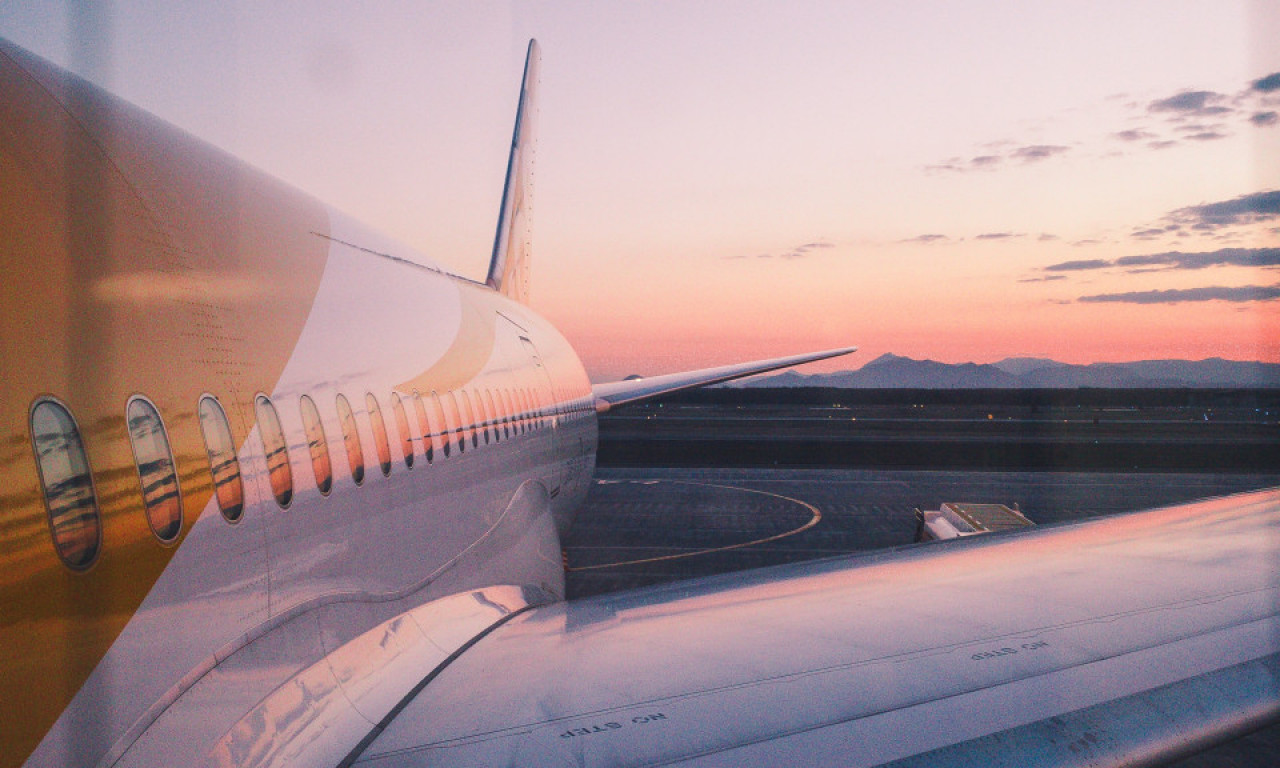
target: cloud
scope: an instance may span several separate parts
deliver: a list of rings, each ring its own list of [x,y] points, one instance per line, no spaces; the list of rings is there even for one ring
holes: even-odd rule
[[[932,233],[928,234],[923,234],[900,242],[909,243],[913,242],[918,243],[923,243],[927,244],[942,241],[949,240],[948,236],[941,234]]]
[[[1276,72],[1256,80],[1251,83],[1251,88],[1256,91],[1269,93],[1280,89],[1280,72]]]
[[[751,258],[760,259],[770,259],[775,258],[792,260],[806,257],[814,250],[835,248],[834,244],[824,241],[815,241],[802,244],[778,253],[765,252],[756,254],[752,257],[742,254],[731,255],[723,258],[735,260]]]
[[[1048,233],[1042,233],[1036,238],[1040,242],[1056,241],[1060,239],[1057,235],[1052,234]]]
[[[1027,163],[1040,161],[1069,151],[1069,147],[1060,145],[1028,145],[1017,148],[1010,154],[1013,158],[1021,160]]]
[[[1022,237],[1025,236],[1019,233],[1005,232],[995,232],[993,233],[984,233],[977,235],[975,239],[980,240],[999,240]]]
[[[1157,267],[1163,270],[1197,270],[1215,266],[1274,267],[1280,266],[1280,248],[1225,248],[1210,252],[1182,252],[1176,251],[1128,256],[1110,260],[1099,259],[1070,261],[1043,267],[1044,272],[1082,271],[1119,267]],[[1149,269],[1130,271],[1158,271]]]
[[[1280,121],[1280,115],[1275,111],[1265,111],[1261,112],[1256,112],[1250,116],[1249,121],[1254,125],[1259,127],[1273,125]]]
[[[1225,227],[1251,223],[1280,217],[1280,189],[1243,195],[1230,200],[1187,207],[1175,210],[1166,217],[1174,223],[1186,225],[1195,230],[1208,231],[1215,230]]]
[[[1183,91],[1173,96],[1150,102],[1147,107],[1148,112],[1171,113],[1178,117],[1193,116],[1207,116],[1227,114],[1233,112],[1232,108],[1220,104],[1227,99],[1223,94],[1210,91]]]
[[[1043,268],[1044,271],[1055,272],[1092,270],[1105,268],[1113,266],[1111,262],[1101,259],[1092,259],[1090,260],[1074,260],[1051,265]]]
[[[1160,140],[1156,141],[1152,141],[1147,144],[1148,148],[1155,150],[1167,149],[1178,144],[1177,140]]]
[[[1211,141],[1225,138],[1229,135],[1227,134],[1216,131],[1203,131],[1191,134],[1185,137],[1190,140],[1199,141]]]
[[[1131,233],[1130,237],[1137,239],[1152,239],[1166,234],[1166,228],[1160,227],[1158,228],[1148,228],[1138,229]]]
[[[1018,281],[1020,283],[1025,283],[1048,282],[1068,279],[1066,275],[1056,274],[1058,275],[1048,275],[1044,276],[1023,278]]]
[[[1127,303],[1148,305],[1153,304],[1171,304],[1187,302],[1222,301],[1236,303],[1263,301],[1270,301],[1280,299],[1280,285],[1264,286],[1251,285],[1233,287],[1215,286],[1186,289],[1176,289],[1092,295],[1079,297],[1077,301],[1087,303]]]
[[[1002,158],[997,155],[984,155],[973,157],[969,162],[972,167],[988,167],[993,166],[1001,162]]]
[[[1112,134],[1113,137],[1122,141],[1131,142],[1154,138],[1155,134],[1139,129],[1129,129]]]

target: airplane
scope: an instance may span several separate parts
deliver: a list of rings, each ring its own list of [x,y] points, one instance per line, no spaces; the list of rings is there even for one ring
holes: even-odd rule
[[[667,393],[849,353],[849,348],[593,386],[568,341],[527,305],[539,45],[530,41],[490,267],[484,281],[469,279],[7,41],[0,41],[0,307],[0,766],[326,766],[1149,765],[1187,754],[1280,718],[1280,490],[1262,491],[1080,523],[807,562],[565,602],[560,540],[587,491],[595,465],[598,413]]]

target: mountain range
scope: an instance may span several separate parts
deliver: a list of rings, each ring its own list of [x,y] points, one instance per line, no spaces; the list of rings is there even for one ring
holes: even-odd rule
[[[1196,361],[1180,360],[1150,360],[1120,363],[1067,364],[1045,358],[1013,357],[989,364],[964,363],[952,364],[885,354],[852,371],[808,375],[790,371],[771,376],[759,377],[728,385],[743,387],[917,388],[926,389],[1013,388],[1235,388],[1280,387],[1280,364],[1229,360],[1214,358]]]

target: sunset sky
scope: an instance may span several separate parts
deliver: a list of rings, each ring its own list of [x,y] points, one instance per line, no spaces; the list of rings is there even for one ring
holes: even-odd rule
[[[417,248],[460,274],[480,278],[489,258],[526,41],[537,36],[543,49],[534,240],[533,303],[568,335],[597,381],[856,344],[855,358],[810,366],[809,372],[856,367],[885,352],[957,363],[1032,354],[1072,362],[1218,357],[1280,361],[1280,44],[1280,6],[1272,2],[687,2],[376,2],[119,2],[76,13],[48,0],[7,0],[0,8],[0,35],[67,67]]]

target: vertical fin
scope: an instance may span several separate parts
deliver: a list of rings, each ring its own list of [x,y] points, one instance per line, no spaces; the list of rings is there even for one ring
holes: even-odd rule
[[[530,244],[535,146],[536,98],[540,60],[540,49],[535,39],[529,43],[501,207],[492,256],[486,283],[514,300],[527,303],[529,291]]]

